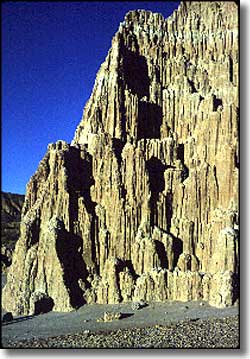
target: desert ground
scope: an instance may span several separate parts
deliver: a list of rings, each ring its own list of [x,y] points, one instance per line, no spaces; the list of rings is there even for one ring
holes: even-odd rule
[[[144,307],[137,310],[132,308],[131,303],[124,304],[104,305],[98,304],[86,305],[74,311],[67,313],[51,312],[35,316],[15,317],[12,322],[2,323],[2,347],[7,348],[68,348],[171,348],[235,348],[239,347],[238,318],[238,306],[221,309],[211,307],[205,302],[181,302],[149,303]],[[97,321],[104,316],[104,312],[121,313],[121,319],[109,322]],[[1,285],[6,283],[4,277]],[[2,315],[5,313],[3,309]]]

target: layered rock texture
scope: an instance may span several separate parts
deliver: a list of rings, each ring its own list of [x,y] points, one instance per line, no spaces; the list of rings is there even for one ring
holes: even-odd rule
[[[20,228],[21,212],[24,201],[24,195],[14,194],[13,193],[1,192],[1,259],[2,269],[5,271],[7,267],[11,264],[11,259],[13,250],[18,239],[20,234]]]
[[[234,2],[184,2],[166,21],[161,15],[142,10],[128,12],[112,41],[112,46],[97,75],[92,94],[84,109],[84,114],[71,144],[61,141],[49,145],[47,153],[29,182],[22,214],[21,235],[16,247],[3,296],[3,303],[6,309],[21,314],[33,312],[35,296],[53,299],[53,310],[67,311],[86,303],[113,303],[135,301],[204,300],[215,306],[231,306],[238,296],[237,287],[239,258],[238,249],[238,9]]]
[[[2,244],[5,244],[12,248],[13,248],[18,238],[20,233],[19,231],[19,227],[21,219],[21,212],[24,201],[24,195],[16,194],[5,192],[1,192],[1,236]]]

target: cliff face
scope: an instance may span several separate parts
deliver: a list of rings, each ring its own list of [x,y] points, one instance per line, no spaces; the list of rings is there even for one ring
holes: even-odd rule
[[[20,233],[20,228],[21,212],[24,201],[24,195],[14,194],[13,193],[1,192],[1,259],[2,269],[4,272],[11,263],[12,252],[19,237]]]
[[[86,303],[114,303],[137,300],[206,300],[217,306],[232,305],[237,297],[238,255],[238,11],[235,2],[184,2],[166,21],[161,15],[142,10],[129,12],[112,41],[112,46],[97,75],[92,94],[84,109],[84,114],[70,146],[62,141],[49,145],[47,153],[28,184],[22,218],[21,233],[14,255],[13,262],[3,294],[3,303],[6,309],[20,314],[30,313],[34,305],[34,297],[37,292],[53,300],[55,310],[65,311]]]
[[[21,218],[21,212],[24,201],[24,195],[10,193],[8,192],[1,192],[1,223],[18,222],[20,222]]]

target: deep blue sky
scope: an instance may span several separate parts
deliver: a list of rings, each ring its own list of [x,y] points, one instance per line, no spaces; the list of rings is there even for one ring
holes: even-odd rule
[[[30,177],[34,173],[45,153],[48,143],[61,139],[69,142],[73,139],[74,132],[81,118],[84,105],[91,93],[97,71],[104,60],[111,45],[111,40],[128,10],[139,9],[145,9],[160,13],[167,18],[178,6],[179,2],[136,2],[131,2],[7,2],[2,4],[2,180],[2,190],[17,193],[25,193],[25,187]]]

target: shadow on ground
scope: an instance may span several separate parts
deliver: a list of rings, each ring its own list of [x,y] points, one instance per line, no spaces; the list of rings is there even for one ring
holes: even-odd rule
[[[2,322],[2,326],[4,326],[12,324],[21,322],[31,319],[35,317],[35,315],[29,315],[27,316],[26,316],[15,318],[11,321],[6,322]]]

